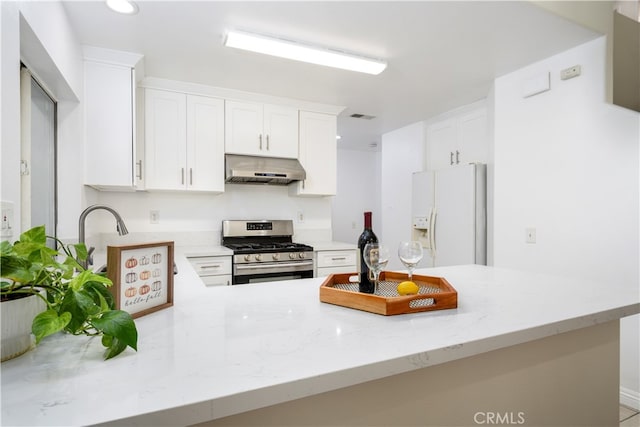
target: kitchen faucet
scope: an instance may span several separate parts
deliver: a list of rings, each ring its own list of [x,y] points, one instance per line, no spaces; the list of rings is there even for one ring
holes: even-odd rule
[[[110,207],[103,205],[93,205],[88,207],[80,214],[79,221],[79,242],[83,244],[85,243],[85,220],[89,213],[95,210],[101,209],[106,210],[113,214],[116,219],[116,228],[120,236],[128,234],[127,228],[122,218],[117,211]],[[79,263],[86,269],[93,264],[92,253],[95,249],[93,246],[88,249],[87,259]]]

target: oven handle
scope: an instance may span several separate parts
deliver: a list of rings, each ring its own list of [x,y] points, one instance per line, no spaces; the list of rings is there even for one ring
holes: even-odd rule
[[[236,270],[259,269],[264,269],[276,267],[294,267],[313,266],[313,260],[304,261],[288,263],[280,262],[282,263],[246,264],[236,264]]]

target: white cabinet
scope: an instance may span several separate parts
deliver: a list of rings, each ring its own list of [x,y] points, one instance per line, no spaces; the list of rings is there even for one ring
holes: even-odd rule
[[[289,188],[290,195],[303,196],[324,196],[336,194],[337,178],[337,145],[336,141],[337,127],[337,118],[333,115],[321,113],[300,111],[300,136],[299,145],[300,151],[299,160],[306,172],[306,180],[292,183]]]
[[[212,192],[224,192],[224,101],[220,99],[154,89],[145,89],[145,156],[146,160],[145,185],[147,190],[178,190]]]
[[[486,163],[488,159],[488,141],[486,108],[472,103],[472,107],[460,109],[443,115],[428,122],[426,126],[427,152],[427,170],[437,170],[462,164],[476,163]]]
[[[187,257],[196,272],[207,286],[229,286],[232,282],[232,263],[231,256],[206,256],[202,257]]]
[[[141,165],[136,155],[135,114],[135,70],[129,66],[90,60],[86,60],[84,64],[85,90],[84,98],[85,134],[84,184],[100,189],[135,189],[139,183]]]
[[[251,102],[226,100],[225,105],[225,153],[288,158],[298,158],[298,110],[292,107],[280,106]]]
[[[358,259],[357,250],[353,249],[354,250],[339,250],[317,251],[315,255],[316,265],[316,269],[314,277],[319,277],[326,276],[330,274],[347,273],[356,273],[358,270],[357,265]]]

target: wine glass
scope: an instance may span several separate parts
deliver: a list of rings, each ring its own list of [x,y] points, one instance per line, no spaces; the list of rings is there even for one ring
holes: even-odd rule
[[[407,267],[408,271],[408,280],[412,282],[412,275],[415,268],[422,258],[423,256],[423,251],[422,244],[418,241],[404,241],[399,244],[398,251],[398,255],[402,263]]]
[[[390,252],[387,246],[379,243],[367,243],[365,246],[363,255],[365,263],[373,273],[374,277],[374,293],[378,292],[378,280],[380,272],[386,267],[390,257]]]

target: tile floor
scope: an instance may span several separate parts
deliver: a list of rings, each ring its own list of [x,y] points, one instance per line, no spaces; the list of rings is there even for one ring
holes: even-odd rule
[[[640,412],[622,405],[620,405],[619,411],[619,415],[620,427],[640,427]]]

